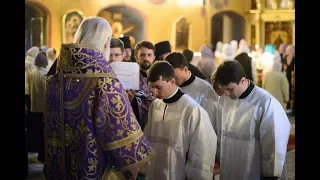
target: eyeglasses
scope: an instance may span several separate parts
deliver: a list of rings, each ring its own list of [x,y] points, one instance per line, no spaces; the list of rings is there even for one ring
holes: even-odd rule
[[[119,54],[118,53],[114,54],[110,54],[110,58],[114,57],[118,57],[122,55],[123,54]]]

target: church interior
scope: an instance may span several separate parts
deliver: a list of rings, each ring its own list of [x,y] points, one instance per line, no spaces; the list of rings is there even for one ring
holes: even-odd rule
[[[171,51],[181,52],[185,49],[189,49],[193,51],[195,56],[200,53],[201,46],[206,45],[211,46],[213,53],[217,48],[218,42],[229,43],[234,40],[239,43],[241,40],[245,40],[251,49],[249,53],[252,58],[256,57],[267,44],[272,44],[278,50],[281,44],[291,45],[295,45],[295,1],[291,0],[114,0],[110,1],[98,0],[25,0],[25,53],[33,46],[45,46],[49,48],[54,48],[58,55],[61,44],[72,43],[74,35],[83,19],[90,16],[97,16],[105,18],[110,24],[113,32],[113,37],[118,38],[125,36],[129,36],[132,48],[137,43],[143,40],[147,40],[155,44],[162,41],[170,41]],[[287,108],[286,112],[289,118],[291,125],[291,133],[288,144],[288,151],[286,161],[288,172],[288,176],[290,180],[295,179],[294,157],[295,151],[295,118],[293,108]],[[28,179],[44,179],[42,172],[43,165],[36,160],[34,154],[28,153],[28,160],[29,165],[28,174]],[[289,107],[294,107],[294,71],[289,82],[293,88],[291,87]],[[262,88],[263,68],[256,68],[258,80],[256,84]],[[216,173],[216,179],[219,179],[219,166]],[[218,65],[218,58],[214,62]]]

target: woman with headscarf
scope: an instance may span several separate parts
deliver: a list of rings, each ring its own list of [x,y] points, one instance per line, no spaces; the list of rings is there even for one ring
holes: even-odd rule
[[[258,68],[263,70],[263,74],[267,73],[268,72],[272,69],[273,62],[275,61],[275,57],[276,51],[275,46],[271,44],[266,44],[268,45],[265,45],[263,54],[257,59],[258,67]]]
[[[216,44],[214,53],[214,57],[216,65],[220,64],[221,60],[222,62],[223,56],[222,49],[223,43],[220,41],[219,40]]]
[[[38,152],[38,160],[42,162],[44,161],[44,145],[43,122],[43,115],[45,108],[45,89],[46,79],[45,74],[47,73],[47,69],[48,61],[45,52],[39,52],[35,59],[34,65],[36,66],[32,72],[27,76],[28,80],[30,89],[31,107],[30,111],[32,112],[32,120],[27,122],[28,146],[28,152]]]
[[[233,49],[231,45],[227,43],[226,43],[224,44],[223,45],[222,49],[223,57],[223,61],[228,60],[234,60],[234,53]]]
[[[286,109],[287,104],[289,101],[289,83],[285,75],[281,72],[281,68],[282,66],[281,62],[274,62],[271,71],[267,72],[264,76],[263,84],[262,87],[271,94],[280,102],[284,109],[285,111]]]
[[[232,51],[232,56],[235,57],[236,56],[236,52],[238,48],[238,41],[237,40],[233,40],[231,41],[230,42],[230,43]]]
[[[48,61],[48,67],[47,65],[48,72],[56,59],[56,50],[52,48],[49,48],[46,52],[47,57]]]
[[[211,74],[215,71],[216,67],[216,65],[214,61],[214,57],[213,53],[211,49],[208,45],[203,45],[200,50],[201,54],[201,56],[198,62],[197,67],[205,76],[205,80],[209,82],[210,80]]]
[[[34,46],[27,51],[25,59],[25,104],[27,109],[26,116],[26,121],[28,121],[31,119],[30,106],[31,106],[30,93],[29,83],[27,78],[28,76],[32,71],[35,67],[34,65],[35,59],[36,56],[39,51],[39,48],[35,46]]]

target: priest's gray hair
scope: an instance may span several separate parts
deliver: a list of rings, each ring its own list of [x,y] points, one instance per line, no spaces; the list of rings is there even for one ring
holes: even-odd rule
[[[79,26],[75,34],[75,36],[73,42],[74,43],[84,44],[88,44],[92,45],[97,48],[100,52],[104,52],[104,46],[108,37],[109,38],[111,39],[112,34],[112,30],[110,24],[103,18],[101,17],[91,16],[84,19]]]

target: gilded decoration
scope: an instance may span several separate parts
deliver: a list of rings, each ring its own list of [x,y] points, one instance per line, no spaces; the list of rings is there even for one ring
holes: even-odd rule
[[[46,104],[45,121],[46,147],[48,154],[46,154],[45,174],[52,179],[77,179],[80,177],[88,179],[101,179],[107,169],[114,166],[118,170],[124,171],[139,166],[147,161],[154,153],[147,139],[144,137],[139,124],[134,115],[131,105],[123,87],[115,75],[111,67],[100,52],[89,45],[69,44],[62,45],[58,60],[59,72],[47,78]]]
[[[62,31],[63,39],[63,43],[72,43],[73,41],[74,36],[80,24],[83,20],[84,18],[83,13],[79,10],[71,10],[64,14],[62,21],[63,28]]]

